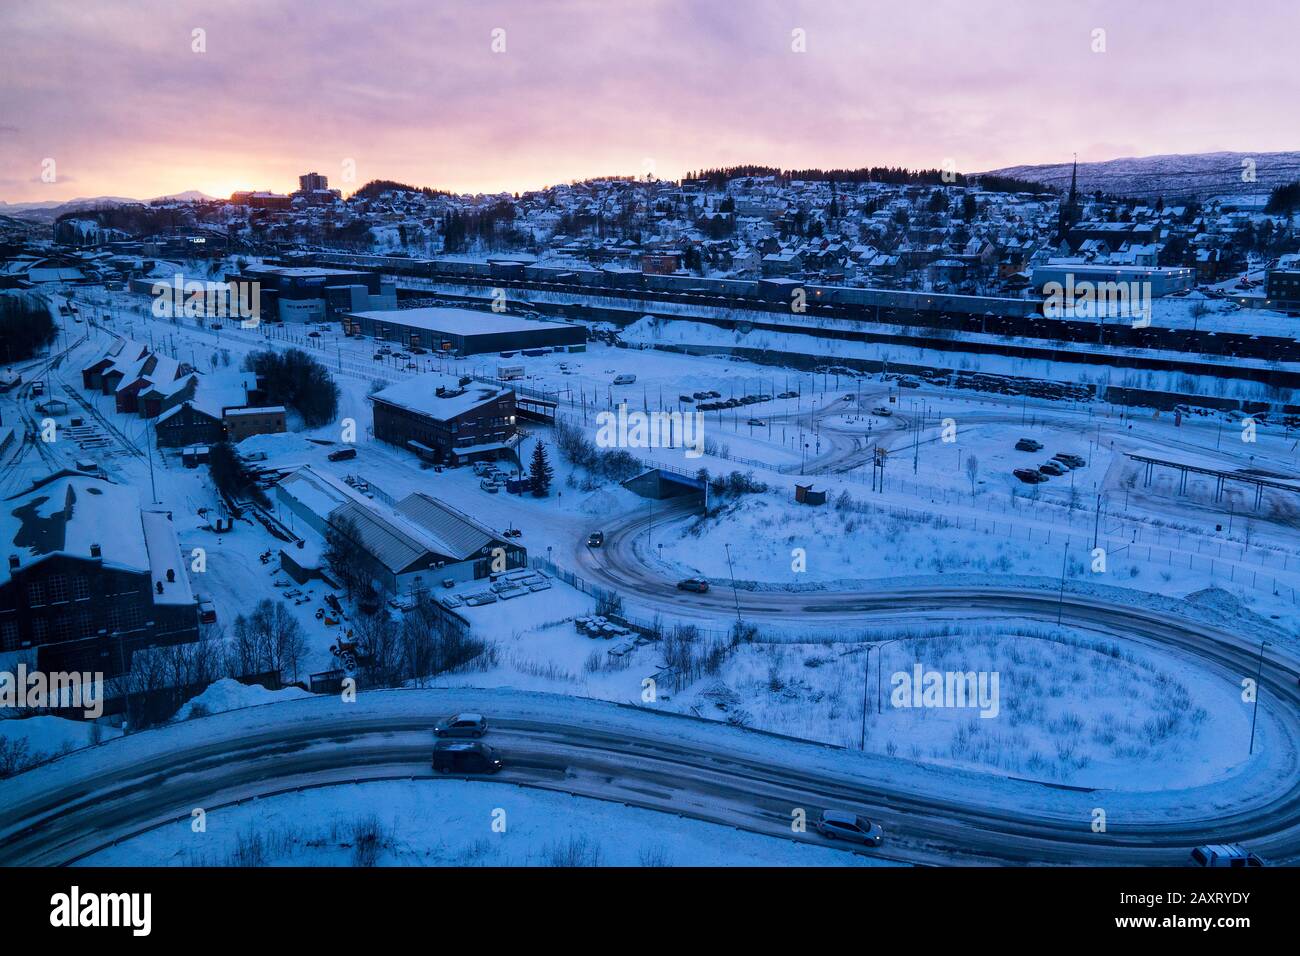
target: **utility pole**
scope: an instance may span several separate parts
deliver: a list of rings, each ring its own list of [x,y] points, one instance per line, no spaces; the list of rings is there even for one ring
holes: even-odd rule
[[[1248,754],[1253,756],[1253,743],[1255,738],[1257,717],[1260,692],[1260,683],[1262,676],[1262,669],[1264,657],[1264,649],[1269,642],[1263,641],[1260,646],[1259,661],[1255,686],[1255,697],[1252,715],[1252,725],[1250,742]]]
[[[733,599],[735,604],[738,626],[742,624],[742,620],[740,607],[738,599],[738,594],[735,583],[734,570],[729,548],[729,543],[724,543],[724,547],[726,552],[731,580],[731,584],[733,592]]]
[[[1063,608],[1063,597],[1068,559],[1068,543],[1063,549],[1063,560],[1059,594],[1058,601],[1058,626],[1062,624]]]
[[[864,674],[860,742],[860,750],[865,750],[865,730],[868,701],[867,699],[870,668],[870,661],[871,651],[874,645],[868,645],[866,649]]]

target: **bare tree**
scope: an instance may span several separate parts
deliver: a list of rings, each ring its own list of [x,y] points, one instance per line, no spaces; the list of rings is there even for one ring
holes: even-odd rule
[[[354,518],[341,516],[330,524],[325,535],[325,559],[346,590],[350,602],[356,592],[360,591],[370,579],[368,560],[360,543],[360,532]]]
[[[979,470],[979,463],[976,455],[970,454],[965,458],[965,470],[970,482],[972,496],[975,496],[975,486]]]

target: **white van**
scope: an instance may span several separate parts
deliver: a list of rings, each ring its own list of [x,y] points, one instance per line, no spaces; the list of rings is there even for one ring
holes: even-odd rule
[[[613,384],[618,385],[626,385],[635,383],[636,379],[635,374],[629,373],[622,373],[614,377]]]

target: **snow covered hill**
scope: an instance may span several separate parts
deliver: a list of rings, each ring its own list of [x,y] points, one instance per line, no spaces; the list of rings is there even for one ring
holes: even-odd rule
[[[1081,191],[1091,193],[1099,189],[1108,194],[1134,198],[1197,199],[1259,196],[1261,203],[1273,186],[1300,180],[1300,150],[1268,153],[1226,152],[1122,158],[1101,162],[1079,163],[1078,180]],[[1008,176],[1043,183],[1066,192],[1070,184],[1072,163],[1023,165],[988,171],[992,175]],[[1243,181],[1244,161],[1253,161],[1256,182]]]

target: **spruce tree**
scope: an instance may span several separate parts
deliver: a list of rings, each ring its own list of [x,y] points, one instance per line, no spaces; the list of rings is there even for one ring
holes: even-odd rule
[[[535,497],[545,497],[549,494],[549,490],[554,474],[549,462],[544,443],[540,439],[534,447],[530,467],[530,477],[532,485],[532,492]]]

